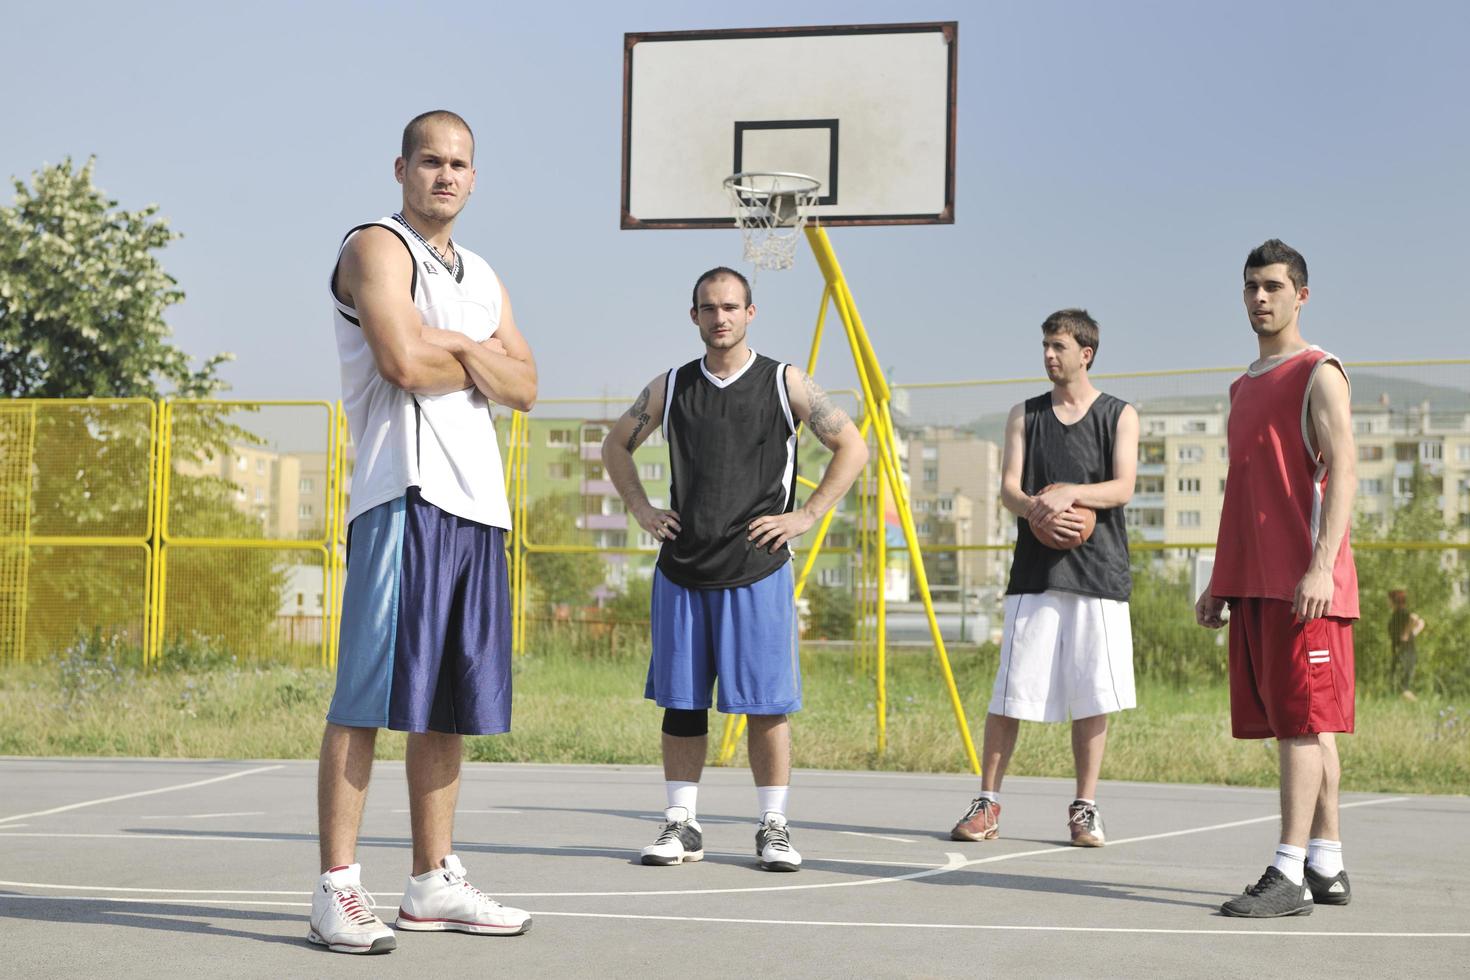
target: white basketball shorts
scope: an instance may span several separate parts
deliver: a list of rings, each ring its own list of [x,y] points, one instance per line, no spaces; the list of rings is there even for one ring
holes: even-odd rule
[[[1128,602],[1058,591],[1007,596],[1004,603],[1005,623],[990,713],[1030,721],[1062,722],[1136,707],[1132,659],[1131,629]]]

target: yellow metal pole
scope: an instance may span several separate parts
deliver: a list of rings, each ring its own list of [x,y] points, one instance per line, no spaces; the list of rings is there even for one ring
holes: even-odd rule
[[[31,524],[32,490],[34,481],[30,470],[34,464],[36,433],[39,415],[39,403],[32,402],[30,406],[26,453],[21,475],[24,487],[21,517],[21,545],[19,558],[18,609],[14,650],[17,663],[26,660],[26,636],[28,625],[29,599],[29,569],[32,543]]]
[[[886,751],[886,527],[885,487],[881,478],[876,488],[876,570],[877,574],[875,599],[876,615],[875,658],[875,696],[876,754],[881,758]]]
[[[823,228],[809,226],[804,230],[815,257],[836,297],[863,390],[866,411],[877,417],[878,445],[882,467],[895,501],[940,665],[966,755],[974,774],[981,771],[938,624],[907,497],[898,466],[897,442],[887,410],[888,389],[840,268]]]

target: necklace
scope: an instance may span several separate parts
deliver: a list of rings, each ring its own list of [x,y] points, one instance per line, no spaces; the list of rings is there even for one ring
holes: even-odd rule
[[[431,252],[448,271],[458,280],[461,274],[462,265],[458,251],[454,248],[452,238],[448,244],[449,250],[453,252],[453,264],[444,255],[421,235],[406,219],[400,212],[392,215],[392,219],[403,225],[414,237],[418,241]]]

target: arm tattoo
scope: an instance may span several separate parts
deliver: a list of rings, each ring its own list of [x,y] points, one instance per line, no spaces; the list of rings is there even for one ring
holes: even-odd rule
[[[646,411],[650,398],[650,389],[646,386],[636,399],[633,405],[628,412],[628,417],[637,419],[637,424],[626,445],[626,449],[631,452],[637,447],[639,435],[650,420],[650,414]]]
[[[830,445],[830,441],[850,422],[848,415],[841,409],[833,404],[827,394],[814,381],[811,377],[806,376],[804,382],[810,406],[809,414],[807,422],[813,432],[825,444]]]

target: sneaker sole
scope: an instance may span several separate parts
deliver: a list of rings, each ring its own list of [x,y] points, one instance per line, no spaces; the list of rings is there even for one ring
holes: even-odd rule
[[[1320,905],[1337,906],[1344,906],[1350,903],[1351,899],[1351,893],[1346,894],[1338,893],[1327,893],[1320,897],[1313,893],[1314,904]]]
[[[978,835],[974,835],[956,828],[951,831],[950,838],[956,841],[970,841],[975,842],[998,839],[998,828],[993,829],[984,833]]]
[[[1228,917],[1255,918],[1277,918],[1311,914],[1313,910],[1313,904],[1308,904],[1297,908],[1280,912],[1266,913],[1234,911],[1223,904],[1219,912]]]
[[[1072,846],[1094,848],[1105,846],[1106,842],[1103,838],[1075,838],[1070,841]]]
[[[772,872],[795,872],[800,870],[800,865],[782,861],[759,861],[759,866],[762,870]]]
[[[641,863],[646,866],[670,866],[701,861],[704,856],[703,850],[689,852],[685,852],[682,856],[669,858],[657,855],[641,854]]]
[[[396,948],[396,940],[393,936],[380,937],[367,946],[352,944],[331,943],[315,931],[311,930],[306,938],[308,942],[324,947],[333,952],[364,955],[379,954],[390,952]]]
[[[509,936],[520,935],[530,931],[533,921],[530,917],[518,925],[497,926],[458,920],[434,919],[422,919],[413,917],[400,909],[393,928],[408,931],[454,931],[468,934]]]

